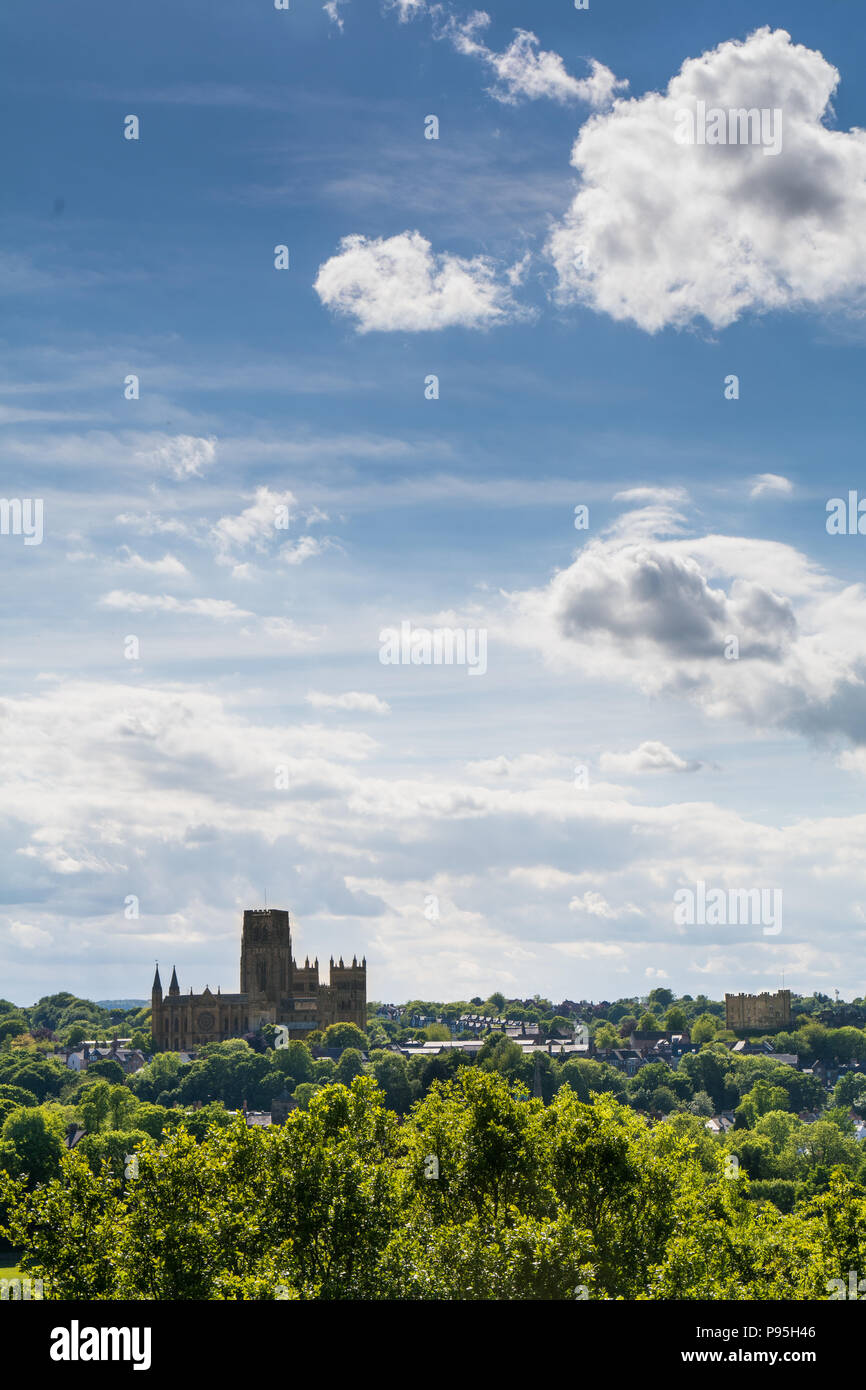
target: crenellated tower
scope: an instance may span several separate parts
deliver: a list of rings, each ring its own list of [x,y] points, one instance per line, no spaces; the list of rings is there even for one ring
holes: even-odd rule
[[[292,950],[289,911],[278,909],[253,909],[244,911],[243,920],[240,971],[240,992],[249,998],[254,1007],[279,1009],[282,1000],[292,993]]]

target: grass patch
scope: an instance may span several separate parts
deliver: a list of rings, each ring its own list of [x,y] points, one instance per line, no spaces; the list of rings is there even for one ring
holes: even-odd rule
[[[22,1252],[19,1250],[8,1250],[6,1251],[0,1251],[0,1278],[4,1278],[9,1279],[18,1277],[20,1273],[17,1262],[20,1258]]]

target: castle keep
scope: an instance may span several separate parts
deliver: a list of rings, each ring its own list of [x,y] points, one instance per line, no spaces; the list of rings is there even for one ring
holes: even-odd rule
[[[239,994],[212,993],[207,986],[202,994],[181,994],[175,968],[172,973],[168,994],[164,996],[157,966],[152,989],[152,1032],[155,1051],[187,1051],[209,1043],[256,1032],[266,1023],[284,1024],[292,1037],[302,1038],[335,1022],[348,1021],[366,1029],[366,959],[345,967],[342,957],[337,965],[331,957],[328,985],[320,982],[318,958],[311,966],[308,957],[301,969],[293,958],[289,913],[279,909],[254,909],[243,912]]]
[[[765,991],[758,995],[725,993],[726,1028],[733,1030],[747,1030],[752,1029],[768,1031],[787,1028],[791,1021],[791,994],[789,990],[781,990],[772,994]]]

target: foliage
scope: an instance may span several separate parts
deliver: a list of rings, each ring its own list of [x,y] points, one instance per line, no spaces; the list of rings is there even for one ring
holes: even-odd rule
[[[388,1299],[392,1300],[809,1299],[826,1297],[829,1281],[866,1265],[866,1200],[857,1143],[830,1119],[806,1125],[784,1108],[765,1110],[753,1125],[716,1142],[698,1116],[681,1112],[653,1125],[609,1092],[580,1097],[589,1061],[571,1062],[549,1105],[529,1097],[526,1085],[491,1068],[464,1066],[430,1086],[400,1119],[372,1075],[359,1074],[347,1085],[298,1082],[295,1093],[304,1101],[283,1124],[260,1130],[209,1105],[169,1125],[152,1101],[136,1109],[150,1128],[96,1129],[73,1152],[60,1154],[48,1107],[18,1109],[3,1126],[2,1150],[16,1155],[0,1172],[0,1203],[7,1237],[21,1250],[21,1270],[43,1280],[52,1299]],[[377,1052],[368,1064],[402,1093],[421,1084],[396,1054]],[[773,1086],[760,1077],[744,1094],[772,1099]],[[33,1178],[41,1145],[46,1149],[40,1179]],[[781,1172],[793,1160],[801,1173]]]

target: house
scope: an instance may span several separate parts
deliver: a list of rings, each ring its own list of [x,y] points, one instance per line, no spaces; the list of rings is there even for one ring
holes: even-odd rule
[[[84,1071],[95,1062],[101,1060],[112,1060],[117,1062],[126,1074],[134,1073],[147,1063],[147,1059],[141,1050],[121,1047],[112,1042],[111,1047],[99,1048],[85,1043],[79,1051],[70,1052],[66,1060],[67,1067],[77,1073]]]
[[[376,1010],[376,1017],[397,1021],[401,1018],[402,1012],[401,1008],[392,1004],[383,1004]]]
[[[705,1127],[713,1134],[722,1137],[735,1127],[735,1118],[732,1111],[726,1111],[712,1117],[705,1122]]]
[[[605,1055],[604,1059],[631,1078],[644,1063],[645,1059],[640,1052],[632,1048],[616,1048],[611,1050]]]

